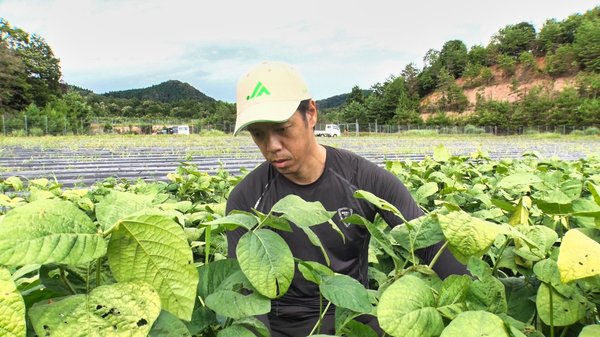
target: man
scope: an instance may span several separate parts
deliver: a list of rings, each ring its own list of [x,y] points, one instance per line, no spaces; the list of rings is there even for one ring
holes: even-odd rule
[[[345,236],[345,242],[327,223],[311,227],[319,237],[331,261],[331,267],[335,272],[348,275],[367,285],[369,234],[364,227],[342,223],[342,218],[357,213],[372,221],[378,211],[392,227],[402,222],[389,212],[381,212],[365,201],[354,198],[353,193],[359,189],[368,191],[396,206],[408,221],[423,214],[399,179],[387,171],[351,152],[318,144],[312,130],[317,122],[318,111],[300,74],[291,66],[276,62],[264,62],[251,70],[240,78],[237,88],[237,116],[234,134],[245,128],[251,135],[266,161],[247,175],[232,191],[227,202],[227,213],[233,210],[249,211],[253,208],[267,214],[277,201],[289,194],[295,194],[307,201],[320,201],[326,210],[337,211],[333,219]],[[269,325],[272,336],[307,336],[318,319],[320,304],[318,286],[306,280],[296,271],[291,286],[283,297],[273,301],[271,314],[260,319]],[[288,244],[294,256],[305,261],[315,261],[325,264],[322,253],[301,230],[294,228],[293,232],[278,232]],[[442,277],[455,272],[464,273],[465,268],[456,261],[446,250],[436,265],[438,274]],[[235,249],[244,229],[228,232],[228,256],[235,257]],[[326,316],[320,333],[334,334],[334,313],[332,309]],[[421,257],[427,261],[433,257],[439,247],[435,246],[422,252]],[[379,331],[375,318],[365,322]]]

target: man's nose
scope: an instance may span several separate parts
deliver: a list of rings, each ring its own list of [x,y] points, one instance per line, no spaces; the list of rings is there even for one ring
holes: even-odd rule
[[[275,152],[279,151],[282,147],[282,145],[280,137],[276,134],[272,132],[271,131],[268,135],[267,142],[267,151],[271,152]]]

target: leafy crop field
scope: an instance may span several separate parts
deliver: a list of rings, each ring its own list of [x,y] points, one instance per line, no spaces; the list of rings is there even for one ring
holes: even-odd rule
[[[65,186],[88,186],[110,177],[126,179],[165,180],[169,172],[173,172],[183,162],[197,165],[201,171],[214,174],[222,168],[233,175],[240,175],[242,170],[251,170],[263,160],[261,155],[248,136],[233,137],[229,136],[214,137],[165,135],[155,136],[111,136],[11,138],[0,138],[0,176],[19,176],[25,179],[54,178]],[[519,158],[525,152],[535,152],[545,158],[555,157],[570,160],[584,158],[593,154],[600,154],[600,137],[560,137],[550,136],[504,137],[477,136],[471,136],[399,137],[401,136],[342,137],[334,139],[318,139],[322,143],[351,150],[380,165],[387,160],[422,160],[433,153],[435,147],[442,144],[454,154],[465,155],[478,150],[486,151],[493,158]]]
[[[345,220],[352,226],[364,226],[371,234],[369,288],[346,276],[335,274],[328,266],[295,258],[277,232],[289,230],[291,222],[309,235],[314,226],[328,226],[333,213],[317,204],[291,196],[281,200],[268,214],[236,212],[224,215],[224,201],[243,173],[231,174],[223,164],[210,173],[193,163],[200,152],[171,171],[164,180],[101,179],[85,187],[66,187],[50,178],[27,179],[12,172],[0,180],[0,330],[6,336],[251,336],[250,328],[267,337],[266,327],[253,316],[271,311],[270,299],[284,295],[296,267],[306,279],[319,285],[324,304],[323,311],[335,305],[337,336],[374,336],[370,329],[353,318],[365,314],[376,315],[388,336],[427,336],[458,337],[493,336],[568,336],[591,337],[600,335],[600,160],[594,140],[570,140],[545,147],[547,139],[489,144],[487,139],[384,139],[376,137],[357,140],[355,149],[363,149],[404,182],[427,215],[391,228],[379,219],[372,223],[356,215]],[[442,281],[431,269],[437,259],[424,266],[414,251],[441,241],[469,269],[471,276],[451,276]],[[227,259],[224,232],[241,226],[249,230],[239,243],[237,255],[244,259]],[[249,142],[238,137],[240,151],[226,149],[232,157],[243,158],[259,155]],[[397,212],[393,206],[364,190],[355,194],[380,208]],[[4,159],[14,154],[15,149],[40,149],[40,144],[11,144],[3,148]],[[118,149],[118,143],[64,148],[60,151],[78,151],[91,148]],[[331,140],[331,145],[350,148],[350,138]],[[404,144],[419,150],[412,154],[389,144]],[[221,145],[209,146],[196,145],[199,151],[218,151]],[[320,337],[318,324],[311,335]],[[55,151],[58,147],[44,147],[42,151]],[[560,159],[562,153],[579,155]]]

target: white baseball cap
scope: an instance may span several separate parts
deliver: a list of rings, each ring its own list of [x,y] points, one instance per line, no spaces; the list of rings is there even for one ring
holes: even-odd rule
[[[311,98],[306,84],[299,72],[290,65],[280,62],[265,61],[251,69],[239,79],[237,86],[237,114],[234,135],[250,124],[258,122],[283,122],[288,120],[296,111],[301,101]]]

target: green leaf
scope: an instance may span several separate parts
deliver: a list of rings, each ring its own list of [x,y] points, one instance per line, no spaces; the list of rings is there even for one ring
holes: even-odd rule
[[[241,270],[236,259],[224,259],[205,264],[198,268],[198,272],[199,278],[197,294],[200,298],[204,299],[221,287],[225,280],[235,273]]]
[[[475,281],[470,284],[466,298],[467,306],[468,310],[474,311],[477,310],[484,310],[489,312],[498,314],[507,312],[507,304],[504,285],[497,279],[491,276],[487,276]]]
[[[296,195],[291,194],[278,201],[272,208],[271,212],[281,213],[283,217],[300,227],[308,227],[328,222],[336,212],[329,212],[323,207],[321,203],[317,201],[313,202],[308,202]]]
[[[238,227],[242,227],[248,230],[252,230],[258,223],[258,219],[254,215],[247,213],[235,212],[237,213],[232,213],[224,217],[218,218],[214,220],[206,222],[201,225],[212,226],[217,226],[221,225],[225,226],[229,230],[233,230]]]
[[[462,313],[452,321],[450,323],[441,334],[440,337],[479,337],[483,336],[504,337],[513,337],[506,330],[504,321],[499,317],[491,313],[483,311],[467,311]]]
[[[229,290],[223,290],[210,294],[205,301],[206,305],[220,315],[236,319],[268,313],[271,309],[271,303],[269,299],[257,293],[253,293],[249,295],[245,295]]]
[[[232,325],[220,331],[217,333],[217,337],[255,337],[254,333],[253,333],[248,329],[243,326],[239,325]]]
[[[96,288],[88,295],[74,295],[55,302],[35,304],[29,311],[28,315],[36,332],[40,336],[112,336],[147,336],[153,324],[160,312],[160,300],[155,290],[150,286],[142,282],[134,282],[132,283],[119,283]]]
[[[464,264],[468,261],[468,257],[472,256],[479,257],[485,253],[499,234],[503,232],[501,226],[473,217],[463,211],[458,212],[452,212],[446,215],[438,214],[438,218],[443,231],[444,235],[449,243],[449,248],[458,260]]]
[[[514,253],[523,258],[534,262],[545,258],[548,253],[558,239],[558,235],[554,230],[542,225],[537,225],[533,226],[528,226],[519,228],[522,234],[530,241],[526,242],[520,238],[515,238],[515,248]]]
[[[571,229],[563,236],[557,263],[560,274],[561,281],[565,283],[584,278],[600,274],[600,244],[588,237],[580,231],[576,229]]]
[[[443,315],[453,320],[457,315],[466,310],[466,306],[465,301],[469,287],[472,282],[471,278],[466,275],[449,275],[443,282],[441,288],[437,306],[438,311]]]
[[[334,276],[334,272],[329,268],[317,262],[311,261],[298,261],[298,269],[302,274],[305,279],[314,283],[318,285],[322,284],[324,279],[330,276]]]
[[[507,314],[512,317],[522,322],[530,322],[535,313],[535,301],[532,300],[536,293],[535,287],[529,283],[524,278],[516,277],[508,277],[499,279],[503,284],[505,288],[506,299],[508,307],[507,308]]]
[[[354,194],[355,198],[364,199],[378,208],[382,210],[391,212],[402,219],[406,222],[404,217],[398,209],[393,205],[383,199],[376,196],[370,192],[362,190],[357,190]],[[389,224],[393,226],[397,224]]]
[[[152,327],[148,336],[151,337],[170,337],[174,336],[183,337],[190,337],[192,336],[190,332],[184,323],[178,318],[172,314],[167,311],[162,310],[160,314],[157,319],[152,326]]]
[[[147,195],[140,195],[132,193],[113,190],[109,194],[96,205],[96,216],[103,229],[107,229],[114,225],[119,220],[131,215],[136,212],[152,206],[152,204],[154,197]]]
[[[595,324],[593,325],[589,325],[584,327],[578,336],[579,337],[595,337],[600,336],[600,326],[599,324]]]
[[[573,200],[561,191],[557,190],[550,191],[546,191],[538,195],[533,198],[534,204],[539,208],[545,213],[550,214],[567,214],[572,212],[572,202]]]
[[[542,179],[536,175],[532,173],[526,172],[519,172],[506,176],[500,180],[496,186],[499,188],[510,189],[514,188],[515,186],[519,186],[523,185],[525,186],[529,186],[536,183],[542,182]]]
[[[193,264],[192,251],[188,245],[186,237],[182,227],[172,220],[161,215],[140,215],[125,218],[117,225],[112,233],[109,244],[108,260],[110,268],[116,280],[120,282],[135,281],[144,281],[156,288],[161,300],[162,308],[185,320],[190,320],[194,306],[198,277],[197,271]]]
[[[596,204],[600,205],[600,186],[598,185],[593,184],[592,182],[588,181],[586,184],[586,185],[592,196],[594,201],[596,202]]]
[[[370,313],[372,309],[367,291],[364,286],[355,279],[346,275],[333,275],[335,276],[326,277],[319,287],[321,294],[328,300],[338,307],[346,308],[356,312],[365,313]]]
[[[6,269],[0,267],[0,335],[10,337],[26,337],[25,304],[23,299],[11,277],[10,272]]]
[[[390,231],[390,234],[398,244],[409,251],[413,251],[419,249],[431,246],[443,240],[444,236],[437,215],[429,214],[412,220],[407,223],[396,226]]]
[[[413,196],[417,203],[422,204],[426,204],[428,200],[426,199],[429,197],[433,195],[438,192],[438,187],[437,183],[433,182],[428,182],[419,187]]]
[[[411,275],[407,275],[397,280],[386,289],[381,296],[377,310],[377,316],[381,327],[384,331],[393,336],[414,337],[423,337],[436,336],[440,334],[444,327],[441,315],[435,310],[435,298],[432,290],[420,279]]]
[[[447,162],[451,157],[451,155],[447,148],[442,144],[440,144],[434,149],[433,158],[436,162]]]
[[[21,206],[10,211],[6,214],[0,225],[0,265],[15,265],[60,263],[65,264],[82,264],[103,256],[106,252],[106,242],[98,233],[95,225],[87,215],[69,202],[56,199],[48,199],[34,202]]]
[[[579,293],[576,289],[569,286],[562,287],[572,290],[568,297],[564,296],[551,286],[543,282],[538,289],[536,300],[536,307],[540,318],[545,324],[550,325],[552,316],[554,326],[566,326],[574,324],[585,316],[587,307],[587,299]],[[552,289],[552,313],[550,310],[550,289]]]
[[[271,298],[276,298],[284,295],[291,283],[294,273],[294,261],[293,256],[286,242],[277,234],[270,230],[264,229],[260,229],[253,232],[248,232],[243,235],[238,243],[236,250],[238,261],[243,272],[256,290],[265,296]]]

